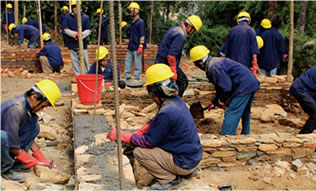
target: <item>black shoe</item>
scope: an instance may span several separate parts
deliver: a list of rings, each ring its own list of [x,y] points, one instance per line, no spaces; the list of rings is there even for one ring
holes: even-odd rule
[[[158,182],[154,184],[149,188],[152,190],[165,190],[170,189],[170,188],[179,184],[183,181],[182,180],[180,176],[177,176],[175,179],[165,184],[161,184]]]
[[[21,174],[17,172],[12,169],[10,169],[10,170],[6,172],[1,174],[5,179],[20,182],[18,183],[22,183],[26,180],[25,179],[24,175]]]
[[[192,177],[198,176],[197,175],[199,170],[198,169],[194,169],[190,174],[182,176],[183,178],[188,179]]]
[[[15,162],[12,168],[14,171],[19,172],[30,172],[31,170],[31,168],[29,168],[31,167],[27,168],[24,163],[19,162]]]

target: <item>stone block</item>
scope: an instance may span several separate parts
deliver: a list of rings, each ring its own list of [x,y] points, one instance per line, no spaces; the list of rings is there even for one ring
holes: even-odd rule
[[[81,146],[76,148],[75,150],[75,154],[78,155],[83,154],[88,150],[88,146],[87,145],[83,145]]]
[[[282,144],[284,146],[282,147],[289,148],[295,148],[301,146],[301,144],[293,142],[286,142]]]
[[[237,160],[248,160],[256,156],[256,152],[251,152],[247,153],[237,153]]]
[[[79,176],[79,180],[82,181],[87,182],[96,181],[101,179],[101,175],[82,175],[84,176]]]
[[[109,141],[110,141],[107,137],[107,133],[102,133],[95,135],[94,139],[95,137],[95,144],[99,146],[99,145],[103,145],[101,144]]]
[[[220,140],[215,139],[202,139],[201,142],[201,146],[204,147],[219,147],[223,144],[222,143]]]
[[[278,148],[279,147],[274,144],[260,144],[258,148],[260,150],[266,152],[272,151],[276,151]]]
[[[70,178],[70,175],[56,170],[57,169],[50,169],[47,167],[39,166],[37,165],[34,169],[35,174],[40,177],[40,182],[43,183],[63,184],[66,184]]]
[[[221,159],[215,158],[207,158],[209,159],[205,159],[201,160],[201,161],[198,167],[201,168],[205,168],[210,167],[215,165],[216,167],[217,163],[222,162]]]
[[[304,143],[304,147],[307,148],[311,148],[315,149],[316,147],[316,141],[312,141],[314,142],[308,142]]]
[[[49,140],[56,140],[57,136],[57,135],[54,129],[46,125],[42,124],[40,126],[40,131],[38,135],[36,136],[41,137],[42,137]]]
[[[256,139],[251,137],[248,137],[240,140],[240,144],[253,144],[257,142],[257,140]]]
[[[220,158],[229,157],[235,156],[235,152],[233,151],[217,151],[213,153],[212,152],[212,156],[216,158]]]
[[[287,148],[282,148],[284,149],[280,148],[282,149],[271,151],[266,152],[270,155],[287,156],[293,154],[291,153],[291,149]]]

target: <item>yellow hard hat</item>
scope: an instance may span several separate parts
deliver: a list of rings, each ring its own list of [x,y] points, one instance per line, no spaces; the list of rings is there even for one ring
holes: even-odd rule
[[[260,25],[264,28],[267,29],[271,28],[271,21],[268,19],[264,19],[262,20]]]
[[[22,24],[25,24],[28,20],[25,16],[22,20]]]
[[[74,0],[71,0],[71,5],[76,5],[76,2],[78,1]],[[80,6],[82,4],[80,0],[79,3],[80,1]]]
[[[11,23],[8,28],[9,28],[9,31],[12,31],[13,28],[16,28],[16,25],[12,23]]]
[[[52,106],[56,109],[55,107],[55,103],[58,101],[61,96],[60,90],[59,89],[55,82],[54,82],[50,80],[41,80],[40,82],[36,83],[36,85],[45,96]]]
[[[101,9],[99,7],[96,12],[96,14],[100,13],[101,11]],[[102,12],[103,14],[103,10],[102,8]]]
[[[69,11],[69,8],[67,6],[63,6],[62,9],[62,10],[66,10]]]
[[[140,10],[140,7],[138,3],[134,2],[130,3],[130,5],[128,7],[128,9],[134,8]]]
[[[149,85],[166,80],[174,76],[174,73],[173,73],[168,65],[162,63],[158,63],[151,66],[147,69],[145,73],[146,77],[146,82],[145,86]]]
[[[96,58],[98,58],[98,60],[101,60],[105,58],[108,53],[108,49],[102,46],[100,46],[99,51],[99,55],[98,57],[98,52],[96,49]]]
[[[8,3],[6,6],[6,8],[11,8],[12,9],[13,8],[11,3]]]
[[[197,32],[202,26],[202,22],[199,16],[195,15],[190,15],[192,16],[188,17],[188,19],[192,24],[196,30]]]
[[[121,23],[121,28],[125,27],[127,24],[127,22],[123,21]]]
[[[209,54],[210,52],[210,50],[206,47],[203,45],[199,45],[194,47],[190,50],[190,62],[194,62],[203,58]]]
[[[258,46],[259,49],[263,47],[264,43],[263,39],[261,38],[263,37],[257,36],[256,37],[256,38]]]
[[[248,12],[244,11],[243,11],[239,13],[237,17],[237,21],[238,25],[239,23],[238,19],[242,17],[246,17],[249,19],[249,23],[250,25],[251,19],[250,14]]]
[[[48,33],[44,33],[42,36],[42,40],[45,41],[47,41],[51,39],[51,35]]]

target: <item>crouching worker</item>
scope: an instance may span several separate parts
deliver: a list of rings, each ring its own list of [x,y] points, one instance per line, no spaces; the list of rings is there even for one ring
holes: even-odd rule
[[[104,76],[104,79],[105,85],[112,85],[113,77],[113,70],[112,61],[109,59],[107,59],[108,51],[108,49],[102,46],[100,46],[99,51],[99,56],[98,54],[98,50],[96,50],[96,59],[100,60],[99,61],[98,68],[98,74],[100,74]],[[124,88],[126,87],[126,83],[122,80],[120,80],[120,72],[118,64],[117,66],[117,70],[118,86],[123,89]],[[88,73],[89,74],[96,74],[96,62],[94,62],[91,67]],[[104,68],[103,72],[102,69],[102,68]]]
[[[195,47],[190,50],[190,62],[194,62],[194,64],[202,70],[206,71],[206,75],[210,83],[211,83],[215,86],[216,96],[210,101],[208,111],[216,107],[225,109],[225,114],[221,132],[221,135],[235,135],[241,117],[242,119],[242,129],[241,134],[250,134],[250,117],[251,107],[255,91],[259,89],[259,82],[247,67],[237,62],[227,58],[212,57],[208,55],[210,51],[205,46],[201,45]]]
[[[44,33],[42,37],[42,39],[44,43],[44,47],[37,53],[37,58],[38,56],[44,73],[49,73],[60,72],[64,65],[63,59],[62,57],[61,50],[56,44],[52,43],[51,36],[49,33]]]
[[[150,186],[152,190],[165,190],[181,183],[181,176],[188,177],[196,173],[196,169],[202,158],[203,153],[196,127],[192,116],[184,101],[178,95],[178,88],[175,82],[170,79],[174,75],[169,66],[162,64],[155,64],[147,69],[146,74],[146,83],[145,85],[149,95],[159,107],[159,110],[154,118],[151,120],[142,128],[133,133],[124,131],[121,131],[121,140],[126,143],[136,146],[133,153],[135,158],[134,165],[134,169],[135,177],[138,183],[144,178],[144,174],[142,177],[137,177],[138,171],[146,171],[148,180],[145,184],[143,181],[143,186],[148,186],[154,178],[158,181],[154,184]],[[114,127],[107,135],[110,140],[116,140],[116,129]],[[136,163],[139,163],[138,167],[136,169]]]
[[[45,158],[38,146],[34,141],[35,138],[40,131],[40,127],[37,121],[39,119],[35,112],[41,111],[46,107],[51,106],[56,107],[54,105],[61,96],[59,88],[53,81],[47,80],[42,80],[34,85],[32,88],[23,94],[17,97],[7,101],[1,104],[1,174],[5,179],[21,182],[25,182],[25,176],[17,172],[30,171],[30,167],[35,167],[39,161],[46,166],[50,166],[50,161]],[[28,153],[29,149],[33,152],[31,156]]]

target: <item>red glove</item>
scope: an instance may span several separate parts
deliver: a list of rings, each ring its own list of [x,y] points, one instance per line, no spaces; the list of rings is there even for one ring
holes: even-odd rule
[[[150,127],[150,123],[146,123],[144,126],[136,131],[135,134],[139,135],[143,135],[147,133],[147,132]]]
[[[167,58],[169,66],[171,70],[174,74],[173,78],[172,76],[171,79],[174,81],[178,80],[177,79],[177,75],[176,62],[176,58],[174,56],[168,55]]]
[[[252,63],[252,67],[250,69],[252,73],[256,76],[257,76],[258,65],[257,64],[257,59],[253,59]]]
[[[218,107],[224,109],[225,110],[226,109],[226,105],[222,102],[219,100],[218,101]]]
[[[139,55],[139,54],[143,53],[143,47],[144,46],[140,45],[137,50],[137,54]]]
[[[44,155],[42,153],[40,149],[38,149],[32,153],[32,156],[35,158],[40,162],[44,163],[45,166],[49,167],[50,165],[50,161],[46,159]],[[54,166],[53,164],[53,168],[56,168],[55,164]]]
[[[216,105],[211,102],[213,101],[209,101],[208,107],[208,111],[209,111],[213,109],[215,109]]]
[[[78,41],[78,33],[77,31],[75,41]]]
[[[282,58],[283,63],[284,62],[287,62],[288,60],[288,55],[286,54],[284,54]]]
[[[4,27],[6,32],[7,32],[7,25],[6,23]]]
[[[22,151],[16,158],[16,160],[23,162],[27,168],[36,166],[38,161],[35,158],[31,156],[23,150]]]
[[[105,82],[104,85],[107,86],[111,86],[112,84],[112,82]]]
[[[132,135],[133,135],[133,133],[124,131],[121,131],[121,140],[126,143],[129,144],[130,144],[130,140]],[[116,141],[117,139],[117,135],[116,137],[117,133],[116,128],[112,128],[108,134],[107,137],[109,139],[112,141]]]

